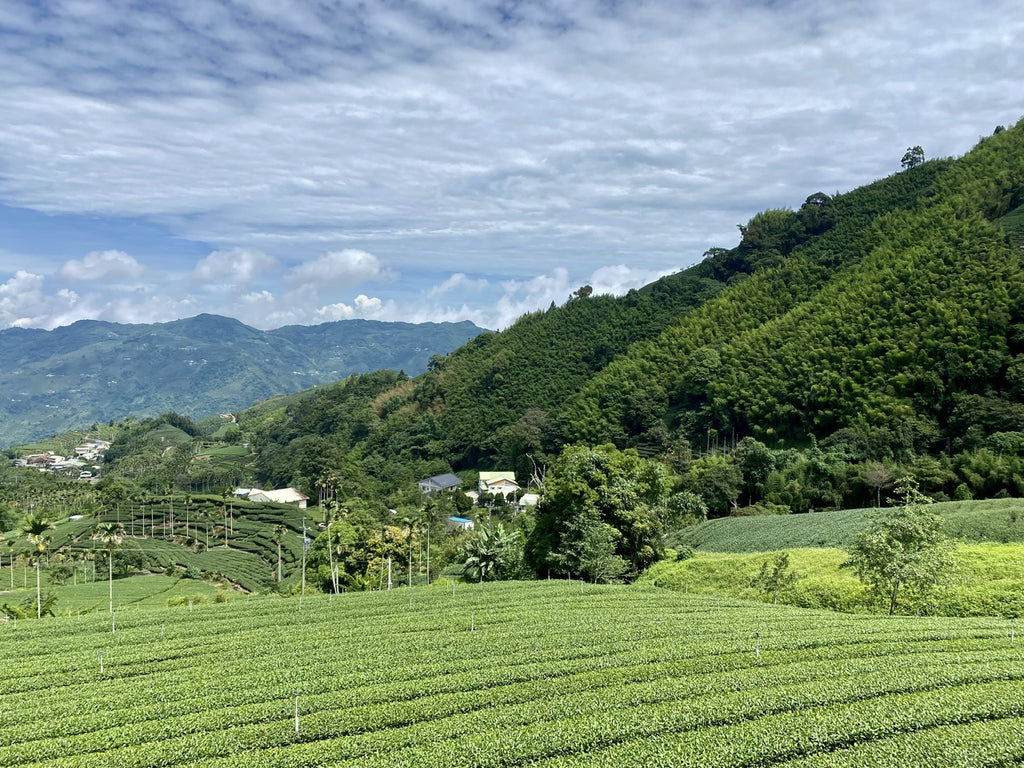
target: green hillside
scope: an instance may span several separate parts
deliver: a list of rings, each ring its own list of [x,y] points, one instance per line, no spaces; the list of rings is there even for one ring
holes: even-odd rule
[[[236,486],[296,487],[322,506],[316,516],[337,522],[330,544],[320,535],[311,550],[318,587],[336,590],[380,587],[388,563],[410,583],[471,561],[467,547],[486,545],[487,579],[582,574],[601,580],[633,579],[677,542],[708,549],[703,536],[720,536],[711,525],[668,538],[689,522],[739,515],[749,549],[843,545],[858,515],[839,511],[879,506],[906,476],[935,502],[1024,498],[1024,263],[1017,243],[1024,192],[1024,122],[986,138],[962,158],[929,161],[842,194],[811,193],[797,209],[775,208],[751,217],[734,249],[712,248],[699,264],[622,297],[596,296],[583,285],[562,305],[524,316],[504,332],[481,334],[449,354],[430,357],[429,370],[413,378],[397,370],[377,370],[260,403],[250,409],[197,421],[175,412],[108,425],[114,433],[85,513],[96,519],[125,504],[158,506],[166,496],[219,495]],[[158,545],[149,556],[156,568],[237,569],[237,582],[257,591],[271,587],[267,535],[240,536],[230,565],[193,537],[179,557]],[[462,493],[427,500],[416,481],[453,472],[470,489],[484,470],[513,470],[522,491],[558,488],[525,510],[491,497],[475,508]],[[39,488],[21,476],[0,490],[8,528],[35,505],[57,520],[67,488]],[[949,532],[973,540],[1020,541],[1019,525],[965,515]],[[460,537],[444,522],[454,514],[476,518],[477,534]],[[289,330],[298,338],[324,345],[323,331]],[[431,539],[437,548],[429,568],[420,553]],[[806,527],[790,514],[812,512]],[[209,523],[218,541],[226,524]],[[158,531],[157,539],[176,538],[179,532]]]
[[[102,544],[92,538],[97,525],[107,523],[120,524],[125,532],[115,554],[116,591],[119,596],[126,576],[136,573],[152,573],[218,581],[253,592],[266,592],[278,586],[288,590],[299,578],[304,518],[310,531],[315,531],[315,514],[293,506],[251,502],[214,495],[197,494],[193,496],[152,496],[95,506],[95,502],[80,504],[80,513],[62,518],[51,517],[55,525],[47,534],[47,557],[41,571],[45,586],[59,595],[55,610],[66,611],[76,594],[64,592],[64,586],[97,577],[106,582],[106,562]],[[16,570],[21,572],[13,583],[22,589],[4,600],[16,605],[35,601],[34,579],[28,559],[32,546],[13,526],[2,534],[6,540],[5,565],[16,559]],[[276,583],[278,538],[281,543],[282,585]],[[4,578],[0,578],[0,591],[5,589]]]
[[[0,445],[7,446],[132,415],[142,417],[173,410],[198,418],[245,408],[260,399],[337,380],[352,373],[390,366],[414,374],[425,371],[431,355],[447,353],[483,330],[468,322],[411,324],[356,320],[339,321],[308,327],[290,326],[263,332],[230,318],[206,314],[166,323],[126,324],[85,320],[51,330],[14,328],[0,330],[0,358],[6,362],[0,373],[0,388],[9,394],[0,403]]]
[[[793,548],[824,547],[845,547],[851,542],[855,534],[864,528],[874,509],[850,509],[811,514],[721,518],[710,520],[678,531],[673,537],[673,543],[703,551],[740,553],[763,552]],[[933,505],[929,510],[941,515],[944,521],[944,531],[948,536],[965,541],[1011,542],[1024,543],[1024,499],[1002,499],[968,502],[944,502]]]
[[[732,437],[754,436],[773,445],[805,444],[812,435],[821,440],[847,429],[871,445],[871,457],[879,460],[969,445],[981,434],[1024,429],[1024,407],[1018,374],[1024,343],[1024,300],[1021,255],[996,222],[1024,199],[1024,125],[987,138],[961,160],[929,163],[819,205],[806,204],[798,211],[769,211],[752,219],[739,246],[728,254],[753,261],[753,275],[670,327],[659,339],[634,347],[585,386],[568,411],[568,438],[637,444],[647,431],[667,428],[698,444],[709,431]],[[820,236],[807,236],[807,208],[830,210],[835,224]]]
[[[849,616],[645,589],[538,582],[527,584],[461,586],[307,599],[305,603],[268,599],[122,612],[115,635],[102,614],[0,626],[0,654],[20,661],[1,670],[0,759],[5,766],[317,766],[617,766],[799,766],[1012,765],[1024,762],[1024,645],[1005,620]]]
[[[812,194],[795,210],[780,208],[759,213],[743,226],[737,247],[710,249],[701,263],[620,298],[592,296],[585,285],[562,305],[525,316],[504,332],[483,334],[447,356],[433,358],[430,371],[411,380],[375,374],[321,390],[255,417],[239,417],[259,430],[256,478],[310,489],[318,476],[335,475],[357,496],[393,499],[417,479],[444,472],[513,468],[522,482],[550,466],[568,443],[613,444],[669,464],[679,475],[680,488],[702,495],[712,517],[743,507],[785,512],[869,506],[908,473],[936,500],[1024,496],[1024,269],[1016,240],[1024,191],[1024,123],[986,138],[961,159],[934,160],[839,195]]]

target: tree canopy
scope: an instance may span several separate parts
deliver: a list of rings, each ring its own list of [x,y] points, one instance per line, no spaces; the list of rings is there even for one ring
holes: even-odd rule
[[[898,507],[877,512],[869,528],[859,533],[850,548],[847,566],[853,569],[862,581],[887,600],[889,614],[895,614],[901,590],[908,590],[920,597],[936,586],[952,566],[949,542],[942,532],[943,518],[927,509],[931,499],[921,493],[916,482],[911,478],[903,478],[897,488]]]

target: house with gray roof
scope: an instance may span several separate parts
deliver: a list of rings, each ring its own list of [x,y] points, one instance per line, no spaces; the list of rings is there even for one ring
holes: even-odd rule
[[[458,489],[462,484],[462,480],[451,472],[431,477],[418,481],[418,485],[422,493],[429,495],[433,495],[441,491],[450,491]]]

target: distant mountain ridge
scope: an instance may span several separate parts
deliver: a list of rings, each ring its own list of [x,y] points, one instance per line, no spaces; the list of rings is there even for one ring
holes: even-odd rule
[[[391,368],[415,375],[426,370],[431,355],[448,353],[483,331],[471,322],[419,324],[365,320],[344,320],[312,326],[288,326],[263,332],[232,318],[205,314],[170,322],[132,325],[86,319],[52,330],[12,328],[0,331],[0,393],[0,445],[9,446],[99,422],[172,411],[196,417],[248,407],[259,400],[343,379],[351,374]]]

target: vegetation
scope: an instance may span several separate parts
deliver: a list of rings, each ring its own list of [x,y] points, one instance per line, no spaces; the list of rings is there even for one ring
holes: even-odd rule
[[[1018,246],[1024,202],[1024,123],[986,138],[960,160],[927,160],[911,146],[902,171],[845,194],[811,193],[798,208],[763,210],[741,226],[738,246],[710,249],[701,263],[620,298],[598,296],[584,285],[558,306],[529,314],[501,333],[483,333],[448,355],[435,355],[416,379],[394,369],[358,374],[329,385],[270,400],[226,418],[197,419],[174,412],[114,424],[99,483],[80,494],[30,481],[41,493],[3,483],[8,519],[20,520],[29,502],[52,508],[60,492],[94,522],[124,519],[129,540],[148,531],[146,566],[198,568],[198,560],[234,558],[247,588],[289,590],[295,569],[262,522],[249,528],[248,511],[236,522],[229,491],[236,486],[298,487],[315,503],[317,530],[307,555],[310,584],[335,592],[432,581],[445,567],[477,577],[571,575],[593,581],[631,580],[677,545],[702,535],[705,517],[744,516],[764,525],[809,511],[879,506],[898,477],[912,476],[925,496],[938,501],[1024,496],[1024,271]],[[479,470],[510,469],[542,496],[536,511],[485,498],[471,512],[462,493],[428,501],[415,485],[422,478],[455,471],[471,488]],[[837,513],[814,527],[820,545],[851,546],[850,517]],[[456,513],[474,517],[479,529],[473,537],[448,535],[443,521]],[[53,549],[73,551],[89,526],[87,521],[54,539]],[[289,528],[303,541],[309,530],[293,519]],[[202,340],[216,334],[200,324]],[[1015,538],[1016,519],[1004,527]]]
[[[849,616],[634,588],[538,582],[415,589],[408,592],[311,598],[302,605],[267,599],[123,612],[116,635],[99,615],[0,626],[0,653],[22,659],[0,674],[6,721],[0,740],[4,766],[108,764],[202,766],[337,765],[452,765],[643,766],[793,764],[893,765],[938,764],[960,749],[964,765],[1010,764],[1022,760],[1020,700],[1024,699],[1024,657],[1020,638],[1011,643],[1007,621]]]
[[[108,567],[109,591],[109,613],[113,614],[114,610],[113,597],[113,573],[114,551],[123,541],[125,530],[123,524],[106,522],[97,524],[91,539],[101,542],[105,547]]]
[[[507,468],[540,482],[567,445],[613,445],[665,463],[680,478],[672,494],[691,493],[690,517],[771,514],[879,505],[897,477],[911,475],[933,500],[1024,496],[1024,276],[1017,238],[1024,194],[1024,125],[997,132],[959,160],[929,160],[843,195],[811,194],[797,210],[765,210],[742,227],[738,246],[709,250],[703,262],[619,299],[577,291],[562,305],[527,315],[502,333],[485,333],[448,355],[432,358],[429,371],[414,379],[387,370],[366,374],[238,414],[239,445],[250,444],[256,453],[232,464],[235,477],[395,508],[418,504],[411,486],[420,478],[454,470],[471,480],[478,469]],[[202,470],[195,459],[162,473],[179,487],[201,488]],[[233,476],[230,471],[204,482],[216,484]]]
[[[654,565],[640,577],[639,582],[682,592],[735,597],[751,600],[772,600],[798,607],[854,613],[886,613],[890,607],[889,594],[882,595],[865,585],[847,565],[849,554],[843,549],[816,547],[745,553],[700,552],[684,559],[666,559]],[[951,552],[952,566],[946,578],[932,589],[901,594],[896,613],[954,616],[1001,616],[1018,619],[1024,616],[1024,544],[973,543],[956,545]],[[772,577],[784,555],[788,567],[781,572],[782,580],[773,582]]]
[[[545,492],[538,506],[536,523],[527,542],[526,558],[537,575],[575,576],[591,581],[613,581],[628,573],[635,575],[659,558],[662,545],[662,522],[673,487],[672,476],[663,465],[640,458],[635,451],[621,452],[610,445],[596,448],[568,446],[553,467],[546,481]]]
[[[112,444],[98,470],[101,480],[4,467],[0,472],[0,512],[10,588],[0,629],[0,652],[19,661],[0,674],[6,721],[0,737],[0,766],[121,764],[202,766],[419,765],[543,766],[1024,764],[1024,660],[1014,621],[1024,615],[1024,501],[1024,442],[1024,123],[985,139],[963,159],[926,161],[921,147],[909,147],[900,173],[844,194],[812,193],[799,208],[763,210],[742,226],[737,247],[710,249],[701,263],[616,300],[582,285],[563,303],[430,359],[425,374],[380,369],[206,420],[173,411],[94,426]],[[491,494],[421,494],[416,480],[455,471],[468,489],[485,468],[512,470],[541,497],[535,509]],[[310,496],[311,509],[241,502],[234,487],[296,486]],[[68,435],[37,448],[71,454],[75,438]],[[241,590],[299,597],[238,599]],[[476,523],[472,531],[450,530],[455,515]],[[97,564],[108,571],[105,591],[96,582]],[[897,507],[881,508],[895,488]]]
[[[51,540],[47,533],[54,528],[53,523],[49,520],[34,514],[30,514],[25,518],[20,530],[32,546],[33,550],[33,558],[36,574],[36,617],[41,619],[43,607],[41,588],[40,567]]]
[[[850,509],[803,515],[729,517],[711,520],[676,532],[670,539],[670,545],[708,551],[741,553],[779,550],[788,548],[829,547],[846,548],[852,543],[856,534],[867,526],[873,509]],[[931,505],[930,509],[943,518],[943,531],[950,537],[967,541],[1015,542],[1024,543],[1024,499],[997,499],[981,501],[941,502]]]
[[[852,568],[861,580],[878,592],[887,596],[889,614],[895,613],[901,588],[925,592],[935,588],[945,576],[951,564],[948,541],[942,533],[942,518],[926,509],[931,500],[920,492],[911,478],[904,478],[899,488],[900,506],[888,512],[876,514],[870,527],[858,533],[850,548],[850,558],[846,565]]]
[[[333,381],[350,374],[388,366],[415,374],[425,371],[430,354],[445,354],[482,331],[469,322],[409,324],[358,320],[341,321],[312,326],[290,326],[263,332],[226,317],[201,315],[172,322],[151,324],[125,324],[83,320],[54,330],[10,328],[0,331],[0,352],[7,364],[0,374],[0,387],[13,395],[0,403],[0,431],[7,446],[130,415],[146,417],[173,410],[197,417],[233,412],[263,398]]]

